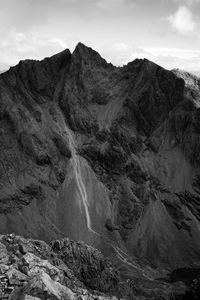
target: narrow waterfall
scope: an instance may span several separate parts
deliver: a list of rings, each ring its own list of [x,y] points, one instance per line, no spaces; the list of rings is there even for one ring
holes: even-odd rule
[[[142,272],[142,275],[147,279],[152,281],[152,278],[146,274],[144,270],[139,266],[135,264],[123,250],[116,245],[114,245],[112,241],[107,238],[107,237],[96,232],[92,229],[91,221],[89,211],[89,205],[88,198],[85,186],[82,177],[81,170],[80,159],[76,153],[74,138],[73,138],[72,134],[68,128],[67,130],[69,145],[72,155],[71,162],[73,166],[73,169],[75,176],[82,203],[83,203],[85,212],[87,227],[89,231],[96,235],[101,236],[106,244],[111,246],[114,250],[118,258],[124,263],[135,269],[137,269]]]
[[[77,184],[82,202],[84,206],[86,219],[87,225],[88,230],[91,232],[96,233],[91,227],[91,221],[88,207],[89,205],[88,198],[85,186],[82,178],[81,171],[80,160],[77,154],[76,153],[74,140],[72,135],[69,129],[67,130],[69,145],[72,155],[72,160],[73,168]]]

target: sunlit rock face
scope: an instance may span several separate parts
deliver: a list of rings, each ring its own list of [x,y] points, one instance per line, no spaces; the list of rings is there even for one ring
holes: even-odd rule
[[[82,44],[78,44],[72,55],[68,49],[42,61],[25,60],[0,76],[0,223],[1,233],[16,233],[28,237],[39,238],[48,241],[66,236],[77,241],[81,240],[103,251],[105,255],[118,258],[124,264],[136,268],[133,262],[136,258],[144,265],[170,269],[192,266],[200,260],[200,207],[199,203],[200,187],[200,174],[199,85],[191,78],[184,82],[186,75],[178,77],[178,73],[170,72],[147,60],[136,60],[123,67],[119,68],[107,63],[98,53]]]

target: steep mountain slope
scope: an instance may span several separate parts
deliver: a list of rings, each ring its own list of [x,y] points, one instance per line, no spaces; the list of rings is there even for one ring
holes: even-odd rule
[[[146,270],[146,265],[170,270],[178,268],[198,266],[200,257],[200,230],[199,197],[200,193],[199,148],[199,89],[195,84],[195,94],[190,86],[174,74],[147,60],[136,60],[121,68],[108,64],[98,53],[80,43],[72,54],[67,50],[42,61],[23,61],[0,76],[0,214],[0,226],[2,234],[15,232],[26,237],[39,238],[48,241],[66,236],[77,241],[81,240],[99,249],[123,266],[131,269],[132,274],[140,274],[143,279],[151,280],[156,277],[155,272]]]

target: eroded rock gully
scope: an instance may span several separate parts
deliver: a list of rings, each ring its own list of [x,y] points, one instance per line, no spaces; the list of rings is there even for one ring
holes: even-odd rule
[[[48,243],[53,240],[58,240],[54,250],[51,245],[45,244],[53,255],[58,255],[64,265],[68,265],[81,288],[91,289],[112,296],[130,299],[156,299],[160,297],[181,297],[194,278],[177,280],[173,278],[174,283],[169,283],[171,271],[180,270],[194,270],[198,274],[200,255],[200,213],[199,199],[200,191],[199,142],[200,138],[199,123],[199,79],[190,74],[176,70],[168,71],[150,61],[137,59],[124,67],[118,68],[108,63],[96,52],[80,43],[72,54],[67,50],[40,61],[26,60],[0,75],[0,226],[3,242],[12,233],[28,238],[39,239]],[[15,271],[26,285],[20,283],[19,294],[28,291],[30,297],[43,297],[41,293],[34,295],[33,290],[42,291],[41,282],[47,286],[48,293],[53,292],[55,297],[69,292],[68,298],[77,296],[69,283],[63,285],[63,281],[52,278],[48,272],[39,272],[38,278],[25,280],[26,272],[21,272],[18,263]],[[114,273],[102,273],[102,263],[98,262],[97,269],[90,267],[91,262],[86,261],[79,256],[71,261],[70,253],[75,244],[80,255],[83,248],[90,252],[84,244],[78,245],[79,241],[96,248],[93,253],[101,253],[110,260]],[[30,252],[51,264],[52,260],[31,250]],[[66,246],[62,240],[66,237],[76,241]],[[104,260],[102,254],[92,255],[94,261]],[[79,272],[72,268],[82,263],[84,267]],[[2,243],[4,251],[15,251],[7,249],[8,244]],[[113,289],[102,290],[109,285],[112,280]],[[24,254],[14,258],[20,262]],[[86,271],[88,277],[84,279],[81,275]],[[54,287],[54,291],[48,288],[48,284]],[[9,266],[14,264],[9,259]],[[115,287],[120,285],[120,291]]]

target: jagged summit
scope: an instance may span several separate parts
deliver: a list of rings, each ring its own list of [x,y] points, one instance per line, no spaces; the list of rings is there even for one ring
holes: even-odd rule
[[[75,57],[90,58],[88,57],[96,58],[98,61],[98,59],[102,59],[98,52],[97,52],[90,47],[87,46],[82,43],[78,43],[74,50],[73,54]]]
[[[100,66],[102,65],[103,67],[110,68],[114,67],[111,63],[107,63],[105,59],[101,57],[99,53],[94,50],[90,47],[88,47],[82,43],[78,43],[73,52],[72,54],[69,49],[66,49],[58,53],[51,56],[52,57],[47,57],[41,60],[27,59],[19,61],[19,62],[16,66],[12,66],[9,70],[4,72],[0,72],[0,74],[7,73],[5,72],[16,70],[23,69],[27,67],[28,68],[32,65],[45,66],[52,65],[52,69],[54,69],[58,70],[64,66],[68,64],[72,57],[73,57],[73,61],[77,63],[82,61],[91,65],[92,64],[95,66]]]
[[[53,68],[57,69],[62,65],[63,65],[68,61],[70,56],[71,56],[71,53],[69,49],[65,49],[65,50],[51,56],[52,57],[47,57],[41,60],[37,60],[31,59],[20,60],[18,64],[15,66],[9,67],[11,68],[7,71],[11,70],[18,69],[22,67],[29,66],[37,64],[38,65],[44,65],[48,66],[48,65],[52,64]]]
[[[11,70],[19,66],[24,65],[39,63],[48,64],[48,62],[52,61],[55,66],[56,62],[59,65],[63,64],[70,59],[68,58],[72,56],[73,56],[75,60],[80,60],[91,61],[94,63],[99,64],[103,64],[104,66],[108,65],[109,67],[118,68],[118,67],[114,66],[110,63],[106,63],[108,62],[96,51],[91,47],[87,46],[83,43],[79,42],[76,46],[73,52],[71,53],[69,49],[65,49],[62,51],[51,56],[52,57],[47,57],[41,60],[27,59],[19,61],[19,63],[15,66],[10,67]],[[130,69],[134,67],[141,66],[147,69],[145,70],[151,72],[151,71],[161,67],[155,63],[145,58],[144,59],[140,59],[136,58],[136,59],[128,63],[122,67],[119,67],[121,69],[126,68]],[[187,73],[190,74],[190,73],[176,69],[172,70],[172,72],[177,73],[177,74],[181,72],[185,74]],[[2,71],[4,72],[0,72],[0,74],[7,72],[8,71]],[[191,76],[198,77],[192,74],[191,74]]]
[[[90,47],[89,47],[84,44],[80,42],[76,45],[74,52],[81,52],[82,53],[87,52],[91,52],[89,53],[94,52],[98,54],[97,52]]]
[[[73,56],[75,60],[80,61],[84,61],[87,65],[87,63],[90,64],[90,63],[97,66],[101,66],[111,68],[112,66],[112,64],[110,63],[108,64],[105,59],[101,57],[101,56],[98,52],[94,50],[90,47],[88,47],[82,43],[78,43],[73,53]]]

